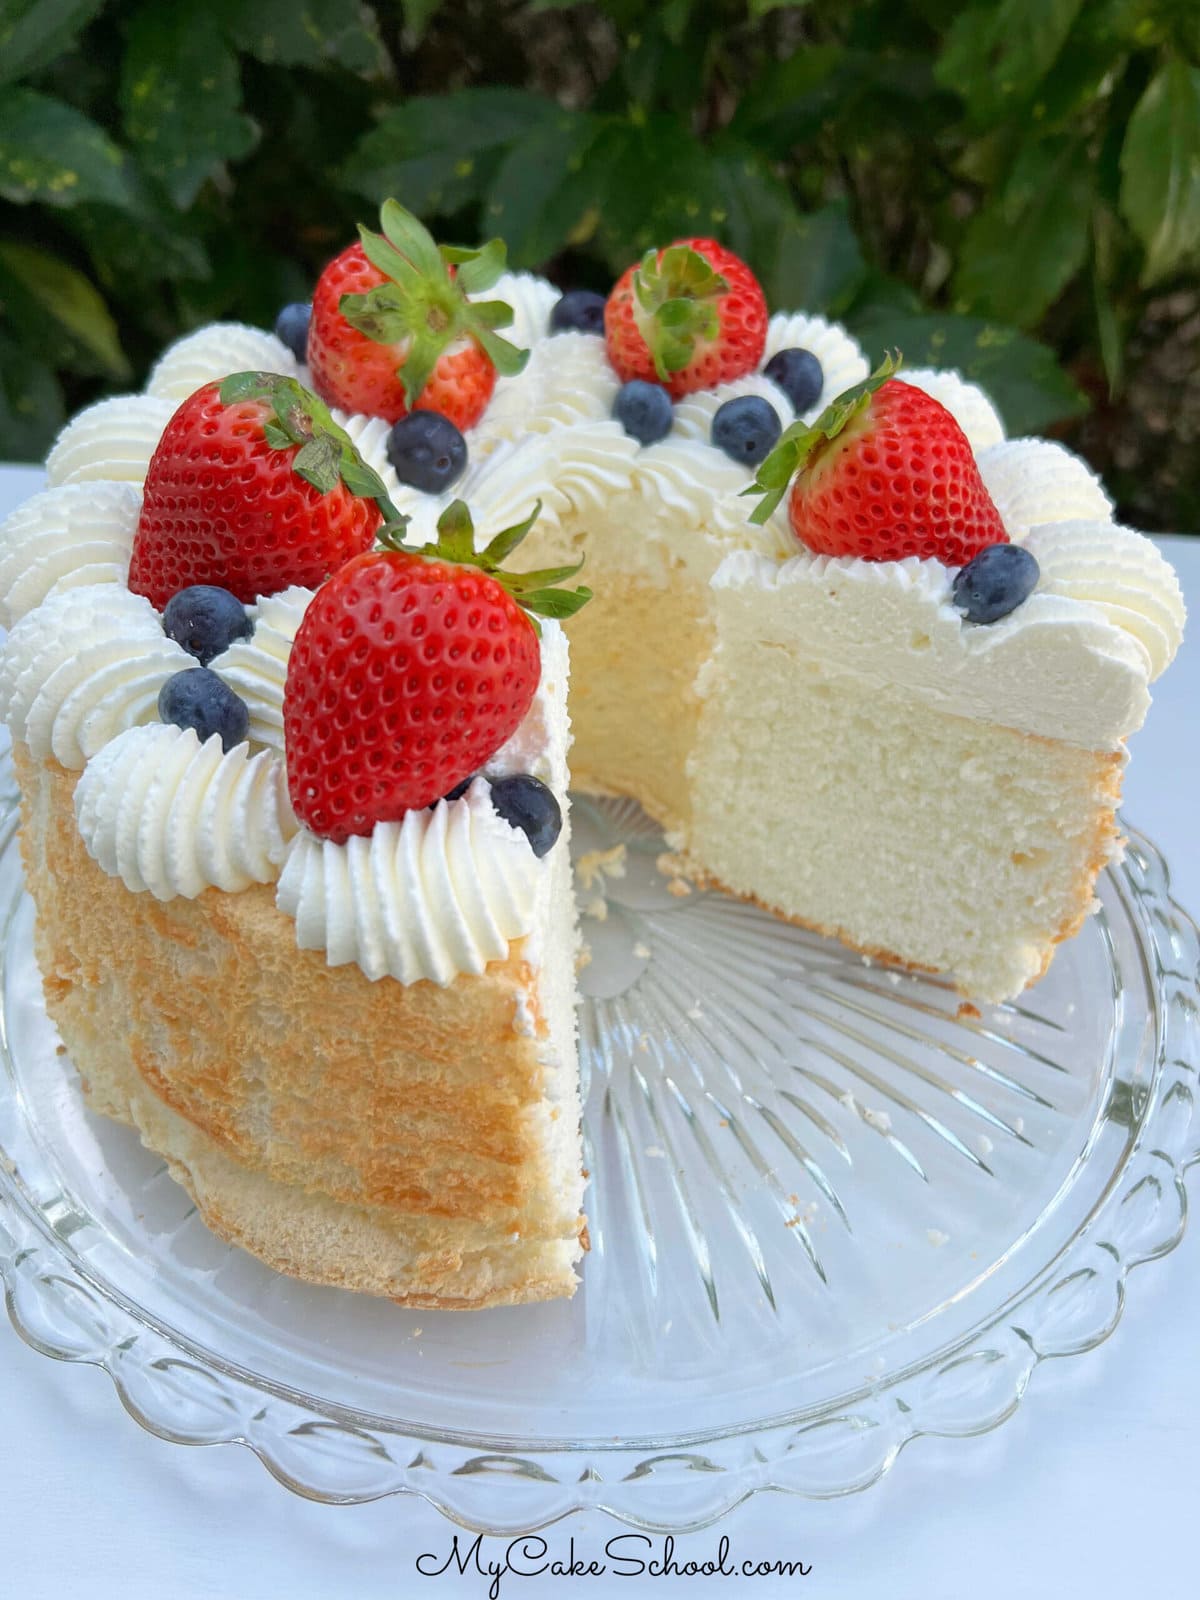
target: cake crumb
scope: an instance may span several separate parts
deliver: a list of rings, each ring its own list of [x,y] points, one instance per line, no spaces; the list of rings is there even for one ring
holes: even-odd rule
[[[665,1159],[665,1151],[661,1147],[655,1146],[647,1146],[644,1152],[646,1156],[650,1158]]]
[[[637,941],[633,947],[633,954],[636,958],[648,960],[652,955],[651,949],[643,941]]]
[[[949,1242],[950,1236],[941,1230],[936,1228],[928,1228],[925,1233],[929,1243],[936,1248],[940,1248]]]
[[[608,913],[608,903],[602,896],[597,896],[588,903],[584,909],[584,915],[593,918],[598,921],[606,921]]]
[[[622,842],[606,850],[596,850],[585,853],[575,862],[575,870],[580,882],[585,889],[591,889],[607,877],[625,877],[627,848]]]
[[[59,1043],[56,1047],[56,1054],[61,1057],[67,1055],[67,1048],[65,1044]]]
[[[848,1090],[839,1095],[839,1103],[851,1111],[858,1112],[858,1105],[852,1092]]]
[[[892,1123],[890,1115],[887,1111],[868,1107],[863,1109],[863,1117],[867,1124],[881,1133],[886,1134],[891,1131]]]
[[[1023,1135],[1025,1126],[1025,1122],[1023,1117],[1018,1115],[1013,1120],[1013,1130],[1019,1136]]]
[[[979,1134],[976,1139],[976,1144],[979,1154],[985,1157],[993,1151],[994,1145],[990,1137],[985,1134]]]
[[[418,1327],[419,1328],[412,1329],[410,1336],[415,1339],[421,1337],[423,1329]]]
[[[701,1020],[704,1014],[700,1001],[696,1001],[694,1005],[687,1010],[686,1014],[689,1019],[696,1021]]]
[[[681,898],[689,896],[692,892],[691,885],[681,878],[672,878],[667,885],[667,892],[674,897]]]
[[[638,1038],[638,1050],[644,1052],[648,1052],[650,1047],[650,1035],[644,1031]]]
[[[593,958],[591,949],[586,941],[581,941],[576,958],[575,967],[577,974],[589,965]]]
[[[982,1014],[978,1007],[970,1001],[964,1000],[959,1003],[956,1015],[958,1020],[969,1019],[980,1019]]]

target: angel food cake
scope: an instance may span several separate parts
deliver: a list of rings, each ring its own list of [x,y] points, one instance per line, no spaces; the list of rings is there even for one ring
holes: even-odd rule
[[[952,373],[869,366],[847,333],[815,316],[769,311],[749,268],[711,240],[680,241],[633,264],[606,298],[503,272],[502,249],[439,251],[413,218],[389,202],[382,225],[329,264],[308,307],[286,307],[274,334],[230,324],[204,328],[166,351],[142,395],[101,402],[69,424],[46,462],[50,487],[9,518],[0,541],[0,609],[12,631],[0,667],[0,707],[12,727],[46,1000],[98,1109],[132,1122],[192,1191],[209,1225],[286,1271],[424,1305],[487,1305],[571,1293],[584,1234],[573,1013],[575,932],[567,846],[567,617],[574,787],[633,795],[668,829],[677,869],[887,959],[946,974],[974,1000],[1006,999],[1037,978],[1091,908],[1094,877],[1119,846],[1115,817],[1126,746],[1180,640],[1184,613],[1176,578],[1149,540],[1115,525],[1105,491],[1078,458],[1046,441],[1008,440],[987,396]],[[566,586],[583,558],[592,595]]]

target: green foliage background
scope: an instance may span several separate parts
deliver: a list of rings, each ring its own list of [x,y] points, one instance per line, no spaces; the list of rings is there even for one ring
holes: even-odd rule
[[[1013,431],[1053,430],[1089,456],[1142,527],[1200,527],[1200,4],[1195,0],[830,0],[672,0],[656,5],[509,0],[405,0],[0,0],[0,457],[38,459],[69,410],[100,394],[139,383],[164,342],[213,316],[270,324],[281,302],[308,296],[315,273],[389,193],[457,241],[500,232],[515,264],[600,289],[645,246],[681,233],[716,232],[757,267],[773,305],[805,307],[845,320],[873,354],[898,345],[910,361],[956,366],[991,389]]]

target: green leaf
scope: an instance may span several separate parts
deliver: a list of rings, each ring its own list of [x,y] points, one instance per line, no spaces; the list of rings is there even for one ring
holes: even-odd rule
[[[419,41],[424,35],[429,23],[441,4],[441,0],[403,0],[403,11],[406,30],[410,32],[415,40]]]
[[[844,312],[867,277],[867,267],[844,205],[836,202],[810,214],[792,217],[781,234],[774,262],[763,278],[769,303],[837,316]]]
[[[959,13],[950,29],[935,70],[938,81],[963,99],[968,117],[976,126],[985,126],[1031,99],[1061,52],[1084,0],[984,0]]]
[[[143,169],[162,184],[177,206],[188,208],[205,182],[219,172],[226,161],[247,155],[257,140],[257,128],[241,110],[241,88],[236,59],[225,44],[216,18],[202,6],[164,6],[149,0],[132,20],[121,79],[121,101],[127,134],[138,151]]]
[[[486,223],[504,236],[514,267],[538,267],[572,238],[592,231],[604,192],[606,174],[590,156],[602,125],[600,119],[586,113],[560,111],[546,124],[533,127],[512,143],[499,166],[487,196]]]
[[[1130,119],[1121,155],[1120,209],[1146,249],[1142,282],[1152,285],[1174,271],[1200,248],[1200,68],[1173,58],[1152,79]]]
[[[5,298],[6,279],[30,305],[36,317],[56,323],[91,356],[101,373],[118,381],[130,377],[130,366],[121,347],[115,322],[102,296],[84,275],[41,249],[11,241],[0,242],[0,298]]]
[[[12,88],[0,96],[0,196],[19,204],[38,202],[54,207],[70,207],[87,201],[127,207],[133,193],[124,155],[98,125],[67,105],[26,88]]]
[[[380,202],[394,195],[412,211],[421,215],[449,214],[483,197],[490,185],[505,148],[534,129],[553,121],[559,111],[553,102],[529,91],[507,88],[471,88],[444,95],[414,97],[384,113],[377,126],[360,141],[344,167],[344,180],[352,190]]]
[[[456,498],[440,515],[437,524],[438,537],[436,551],[438,556],[455,563],[473,563],[475,559],[475,546],[473,522],[466,502]]]
[[[86,25],[102,8],[105,0],[4,0],[0,5],[0,83],[7,83],[41,70],[70,48]]]
[[[503,530],[491,539],[482,553],[482,560],[490,567],[499,566],[520,544],[532,528],[542,510],[542,503],[539,499],[526,519]]]
[[[217,6],[209,5],[235,46],[267,64],[319,68],[331,62],[363,76],[375,76],[384,71],[389,61],[372,11],[358,0],[221,0]]]
[[[897,316],[886,312],[849,320],[849,326],[870,354],[890,347],[902,350],[906,367],[944,367],[958,370],[965,378],[983,388],[999,408],[1009,432],[1015,435],[1037,434],[1052,423],[1083,414],[1088,409],[1086,398],[1058,363],[1053,350],[1012,328],[975,318],[950,315]]]
[[[1065,136],[1025,144],[1001,193],[981,210],[966,231],[953,288],[959,309],[1032,328],[1084,264],[1088,254],[1094,191],[1094,167],[1082,140]]]
[[[11,341],[0,327],[0,435],[3,439],[5,458],[18,461],[41,461],[65,419],[62,391],[51,367]]]

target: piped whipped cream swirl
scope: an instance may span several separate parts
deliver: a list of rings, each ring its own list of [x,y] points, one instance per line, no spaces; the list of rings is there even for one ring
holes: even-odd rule
[[[68,769],[78,770],[120,732],[157,717],[157,698],[163,683],[177,672],[197,666],[193,657],[164,635],[159,616],[147,600],[116,584],[67,590],[47,600],[15,625],[0,653],[0,716],[39,761],[52,757]]]
[[[51,595],[69,588],[125,583],[142,499],[138,486],[123,482],[69,483],[34,494],[0,523],[0,622],[11,627]]]
[[[499,817],[491,804],[487,783],[478,779],[459,801],[407,813],[401,821],[377,824],[370,835],[335,844],[302,830],[294,840],[277,887],[277,906],[295,920],[299,948],[325,951],[328,966],[356,963],[371,981],[389,976],[405,984],[426,978],[444,987],[459,974],[481,975],[489,963],[506,958],[511,941],[531,931],[540,874],[544,871],[524,835]]]
[[[131,892],[150,892],[156,899],[194,898],[212,886],[232,893],[275,880],[298,826],[289,802],[282,761],[267,751],[252,756],[245,742],[224,753],[217,734],[202,743],[194,730],[154,724],[124,731],[90,759],[76,786],[74,801],[79,830],[88,852],[107,873],[120,879]]]
[[[46,460],[46,473],[49,486],[79,482],[118,481],[142,484],[160,437],[176,408],[172,402],[145,394],[113,397],[84,409],[65,426]]]
[[[249,736],[252,742],[284,752],[283,705],[288,663],[295,636],[314,592],[298,585],[259,601],[250,613],[254,626],[252,637],[235,641],[209,665],[246,703],[249,714]]]
[[[243,371],[264,371],[297,378],[301,370],[291,351],[272,333],[239,323],[216,323],[201,328],[177,341],[166,350],[153,369],[146,385],[146,393],[177,406],[206,384]]]

